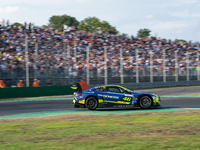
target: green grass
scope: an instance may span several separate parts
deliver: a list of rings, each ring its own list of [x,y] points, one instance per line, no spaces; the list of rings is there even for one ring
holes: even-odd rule
[[[38,150],[60,150],[67,149],[72,150],[105,149],[118,150],[122,149],[129,150],[135,149],[139,150],[172,149],[185,150],[190,149],[194,150],[200,149],[199,138],[200,140],[200,111],[196,110],[191,111],[169,112],[145,113],[138,113],[122,114],[118,115],[114,114],[104,115],[98,115],[90,116],[69,114],[51,117],[28,119],[4,120],[0,120],[0,150],[25,150],[29,149]]]

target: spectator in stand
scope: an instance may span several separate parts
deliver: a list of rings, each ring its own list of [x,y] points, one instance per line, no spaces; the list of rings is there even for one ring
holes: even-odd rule
[[[34,87],[38,87],[39,85],[39,83],[37,79],[34,79],[33,86]]]
[[[20,80],[17,85],[17,87],[24,87],[24,85],[23,80]]]
[[[2,81],[4,80],[0,80],[0,88],[5,88],[6,86],[4,82]]]
[[[122,47],[124,75],[127,76],[134,76],[136,73],[136,49],[138,49],[138,66],[140,75],[149,75],[150,65],[150,50],[153,50],[153,65],[154,75],[162,75],[163,61],[163,50],[165,50],[166,56],[165,67],[167,75],[174,75],[174,68],[170,67],[175,65],[175,51],[177,51],[179,75],[186,75],[186,53],[189,52],[190,58],[189,62],[191,67],[198,65],[196,53],[199,49],[199,44],[188,42],[172,41],[154,37],[146,38],[148,39],[129,37],[125,34],[119,35],[114,35],[106,33],[89,33],[85,31],[72,31],[63,36],[62,30],[51,30],[47,28],[34,27],[31,23],[27,23],[22,27],[8,26],[10,27],[0,26],[0,69],[1,77],[25,77],[25,47],[24,38],[27,37],[29,44],[29,69],[30,77],[37,77],[41,76],[49,78],[53,76],[62,77],[67,75],[67,71],[70,70],[70,76],[74,76],[85,77],[87,68],[86,55],[87,46],[90,46],[89,63],[89,69],[92,76],[103,77],[105,68],[104,59],[104,46],[107,46],[107,67],[109,76],[114,77],[120,76],[120,50]],[[63,45],[64,40],[69,47],[69,57]],[[38,50],[36,54],[35,43],[38,43]],[[52,36],[55,42],[52,45]],[[76,50],[76,54],[73,52]]]
[[[52,86],[53,84],[51,80],[52,79],[48,79],[46,85],[48,86]]]

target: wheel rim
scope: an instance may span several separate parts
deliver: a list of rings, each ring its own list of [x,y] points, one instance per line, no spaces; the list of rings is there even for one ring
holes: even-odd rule
[[[151,100],[148,98],[146,97],[141,100],[141,104],[143,108],[146,108],[151,106]]]
[[[87,105],[88,108],[94,108],[96,103],[95,104],[95,100],[88,100]]]

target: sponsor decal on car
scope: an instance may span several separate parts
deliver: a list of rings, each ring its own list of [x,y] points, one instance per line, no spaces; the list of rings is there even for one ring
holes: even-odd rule
[[[115,96],[107,95],[99,94],[97,95],[103,97],[108,98],[119,99],[119,97]]]
[[[132,97],[123,97],[122,100],[125,101],[131,101],[132,99]]]
[[[93,94],[95,92],[83,92],[86,94]]]
[[[131,94],[125,94],[125,96],[132,97],[134,96]]]

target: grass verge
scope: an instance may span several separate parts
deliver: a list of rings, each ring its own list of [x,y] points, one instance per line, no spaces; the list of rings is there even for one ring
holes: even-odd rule
[[[195,150],[200,149],[199,139],[200,139],[200,110],[193,110],[191,111],[148,113],[140,113],[120,114],[98,115],[90,116],[70,114],[43,118],[7,120],[0,120],[1,127],[0,130],[0,149],[5,150],[18,149],[23,150],[32,149],[36,150],[57,149],[67,149],[71,150],[78,149],[84,150],[93,149],[109,149],[113,150],[128,149],[152,150],[159,149],[191,149]]]

